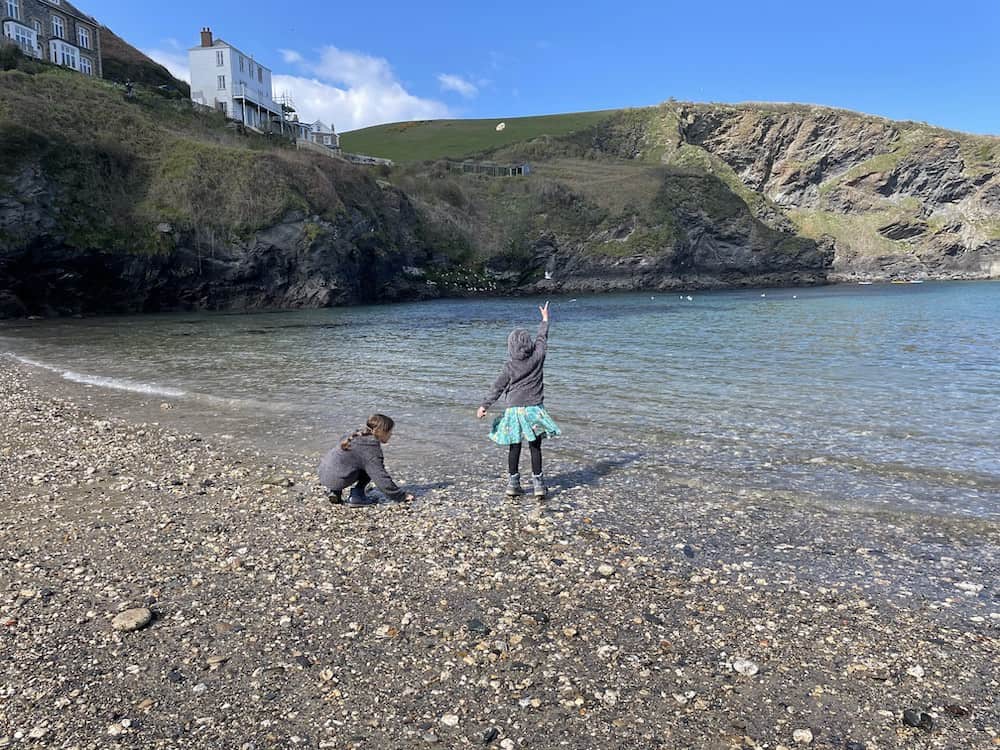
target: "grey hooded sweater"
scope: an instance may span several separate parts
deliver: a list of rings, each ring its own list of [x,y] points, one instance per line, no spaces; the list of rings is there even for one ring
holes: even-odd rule
[[[338,492],[357,482],[363,471],[390,500],[399,501],[407,494],[397,486],[385,468],[382,445],[376,436],[369,434],[355,437],[350,444],[349,450],[343,450],[339,444],[325,454],[318,469],[320,482],[332,491]]]
[[[486,398],[482,402],[482,408],[489,409],[504,393],[506,407],[542,405],[544,398],[544,383],[543,370],[547,347],[548,321],[543,321],[539,326],[536,338],[532,341],[530,333],[523,328],[515,329],[508,337],[508,359]]]

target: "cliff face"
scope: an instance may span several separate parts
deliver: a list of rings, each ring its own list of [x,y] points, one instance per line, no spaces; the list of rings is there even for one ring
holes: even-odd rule
[[[150,312],[192,309],[238,309],[315,307],[429,297],[439,292],[410,270],[436,262],[419,235],[419,220],[410,202],[396,190],[377,191],[382,214],[367,215],[358,209],[348,210],[332,220],[291,209],[273,224],[239,238],[215,238],[200,227],[184,228],[161,221],[148,252],[133,252],[83,244],[68,237],[59,225],[59,185],[54,185],[39,166],[27,167],[9,183],[15,189],[0,198],[0,232],[18,239],[0,246],[0,317],[121,312]]]
[[[321,306],[487,292],[580,291],[817,284],[855,279],[1000,278],[1000,141],[817,107],[670,105],[612,113],[567,136],[534,138],[478,155],[501,162],[530,161],[533,173],[528,178],[491,178],[448,170],[447,164],[427,161],[377,173],[239,130],[218,113],[197,110],[155,88],[139,86],[133,99],[111,85],[32,62],[29,70],[0,71],[0,317],[40,314]]]
[[[1000,139],[965,135],[909,123],[899,123],[823,108],[709,107],[683,107],[678,115],[681,139],[723,160],[746,186],[775,203],[805,237],[830,237],[836,252],[829,279],[914,277],[921,278],[994,278],[1000,275]]]

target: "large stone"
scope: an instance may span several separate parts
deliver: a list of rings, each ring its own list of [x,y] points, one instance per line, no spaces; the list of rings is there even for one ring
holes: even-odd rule
[[[116,630],[124,632],[129,632],[138,630],[147,626],[152,620],[152,611],[146,608],[133,608],[122,612],[115,616],[112,622],[112,627]]]

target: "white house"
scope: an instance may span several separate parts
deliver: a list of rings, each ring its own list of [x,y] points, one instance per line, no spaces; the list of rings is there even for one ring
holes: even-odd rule
[[[203,28],[201,32],[201,44],[189,50],[189,60],[191,79],[191,99],[200,104],[221,110],[231,119],[261,130],[285,130],[287,126],[281,106],[273,100],[271,70],[262,65],[251,56],[220,39],[214,39],[211,29]]]
[[[313,142],[326,147],[336,149],[340,148],[339,134],[336,133],[332,124],[328,126],[318,119],[311,127],[311,134],[310,138]]]

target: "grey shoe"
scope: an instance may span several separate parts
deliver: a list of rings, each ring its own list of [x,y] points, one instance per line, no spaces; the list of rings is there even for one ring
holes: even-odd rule
[[[544,498],[547,494],[547,489],[544,483],[544,478],[542,474],[532,474],[533,494],[536,498]]]
[[[345,505],[352,507],[364,507],[378,504],[376,499],[365,494],[364,489],[357,485],[351,488],[349,497]]]
[[[509,474],[508,483],[505,492],[506,495],[511,497],[523,495],[524,491],[521,486],[520,481],[520,473]]]

